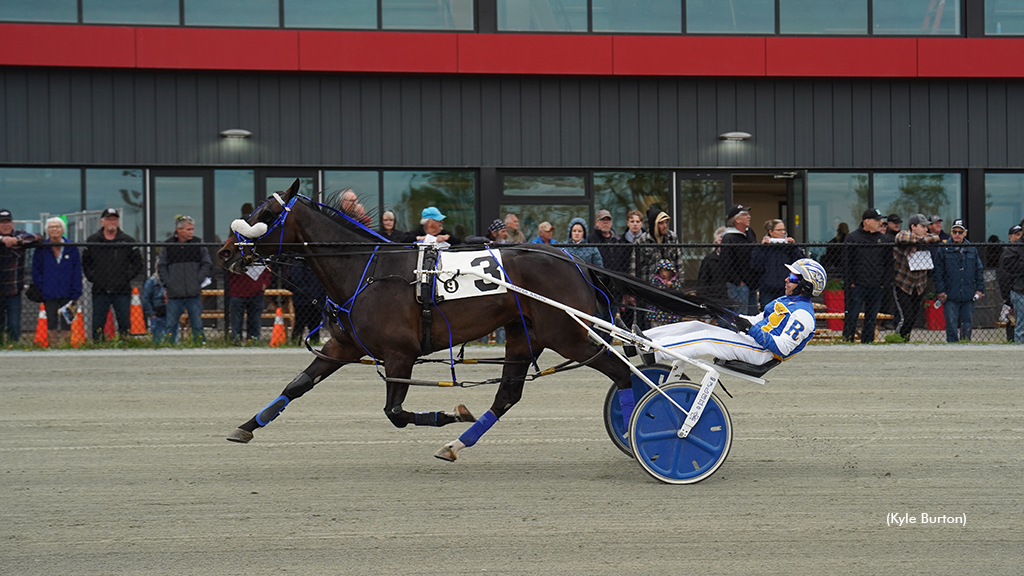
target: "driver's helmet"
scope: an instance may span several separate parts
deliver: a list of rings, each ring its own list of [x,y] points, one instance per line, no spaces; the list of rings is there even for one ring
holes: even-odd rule
[[[800,277],[803,281],[808,283],[813,296],[818,296],[823,292],[827,281],[827,275],[825,270],[821,264],[810,258],[801,258],[790,264],[786,264],[786,267],[794,274]]]

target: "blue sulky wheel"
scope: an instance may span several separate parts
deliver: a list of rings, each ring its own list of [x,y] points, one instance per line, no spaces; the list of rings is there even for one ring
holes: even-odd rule
[[[616,447],[629,456],[633,455],[626,435],[627,427],[623,419],[616,386],[612,384],[606,396],[603,413],[606,430]],[[670,367],[659,364],[640,369],[654,383],[660,385],[665,381],[670,371]],[[638,400],[644,397],[651,389],[634,374],[632,378],[632,383],[634,398]]]
[[[732,440],[732,428],[729,413],[719,398],[712,394],[699,420],[686,438],[679,438],[677,434],[687,416],[656,391],[652,391],[637,402],[630,424],[629,435],[630,445],[638,462],[650,475],[663,482],[673,484],[689,484],[699,482],[714,473],[726,459]],[[689,410],[698,394],[701,386],[688,382],[663,385],[662,390],[684,409]]]

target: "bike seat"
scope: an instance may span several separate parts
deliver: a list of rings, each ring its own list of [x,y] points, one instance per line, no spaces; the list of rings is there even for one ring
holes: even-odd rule
[[[757,365],[737,360],[732,360],[724,361],[716,357],[714,360],[715,365],[753,377],[760,378],[770,370],[781,363],[781,361],[773,358],[766,363],[761,365]]]

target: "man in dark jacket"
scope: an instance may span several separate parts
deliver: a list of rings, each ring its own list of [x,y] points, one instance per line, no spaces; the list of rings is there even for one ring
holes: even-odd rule
[[[163,280],[167,293],[167,311],[166,322],[172,342],[176,343],[178,338],[178,324],[183,310],[187,311],[192,332],[193,341],[200,341],[204,339],[203,333],[201,292],[205,281],[211,274],[212,264],[208,250],[200,245],[202,239],[194,236],[194,220],[188,216],[177,216],[175,234],[166,243],[159,256],[157,265],[159,276]]]
[[[627,272],[629,267],[631,254],[628,248],[614,245],[623,243],[622,238],[614,231],[611,213],[607,210],[602,209],[597,212],[593,229],[586,238],[585,242],[591,244],[600,244],[598,248],[605,268],[620,272]]]
[[[956,219],[951,228],[951,243],[939,245],[934,266],[934,278],[938,299],[944,303],[944,311],[947,342],[970,341],[973,321],[974,302],[984,296],[983,265],[977,251],[966,239],[967,230],[962,219]]]
[[[727,211],[726,230],[722,237],[720,254],[721,270],[724,276],[729,297],[739,303],[737,313],[748,315],[756,315],[758,311],[757,289],[760,275],[750,267],[751,254],[758,241],[756,233],[750,228],[751,216],[747,207],[740,205],[735,205]]]
[[[43,237],[20,230],[15,230],[12,213],[6,209],[0,209],[0,342],[6,338],[11,342],[16,342],[20,339],[22,306],[21,293],[25,278],[25,250],[28,245],[43,240]]]
[[[876,209],[868,209],[863,213],[861,226],[846,236],[844,253],[845,305],[845,314],[843,339],[853,343],[859,315],[863,309],[864,321],[861,337],[861,343],[872,343],[875,338],[875,329],[877,316],[884,291],[893,266],[893,259],[891,247],[892,241],[882,231],[884,224],[884,216]]]
[[[1004,247],[1000,260],[1000,269],[1005,273],[1010,285],[1010,302],[1015,315],[1014,342],[1019,343],[1024,343],[1024,237],[1019,237],[1008,246]]]
[[[87,238],[88,243],[105,244],[101,247],[89,246],[82,254],[83,273],[92,284],[92,340],[99,341],[104,339],[104,329],[109,310],[113,308],[118,334],[123,338],[127,337],[130,327],[131,281],[143,272],[144,264],[139,248],[132,246],[137,241],[119,228],[120,220],[118,212],[112,208],[107,208],[101,215],[101,229]]]

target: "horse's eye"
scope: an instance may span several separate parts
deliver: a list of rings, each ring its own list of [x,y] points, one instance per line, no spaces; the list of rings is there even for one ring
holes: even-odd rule
[[[263,210],[265,211],[261,212],[257,220],[264,223],[269,226],[273,224],[276,219],[276,215],[268,210]]]

